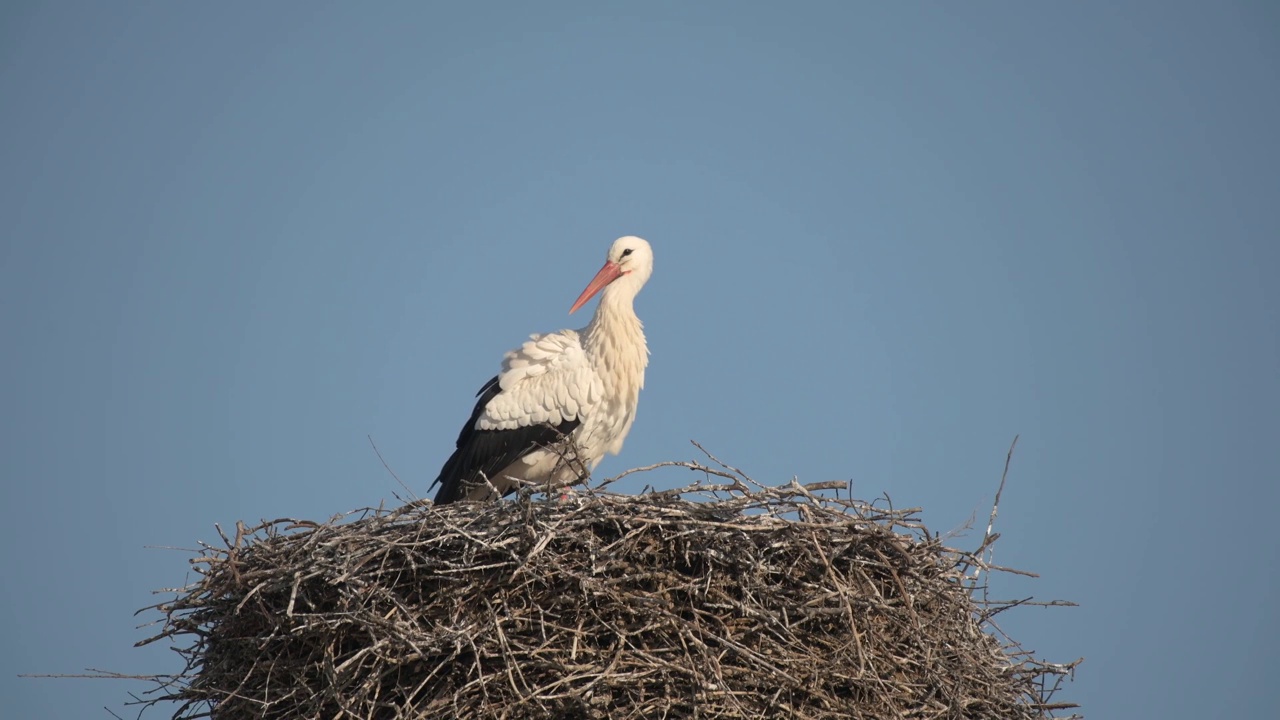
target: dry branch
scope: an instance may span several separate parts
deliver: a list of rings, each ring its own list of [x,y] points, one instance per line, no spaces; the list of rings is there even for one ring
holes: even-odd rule
[[[1058,682],[1075,666],[1046,664],[985,631],[988,618],[1003,607],[983,602],[971,569],[992,570],[980,556],[944,547],[906,510],[888,510],[828,495],[843,483],[762,487],[733,468],[677,463],[721,484],[632,496],[590,490],[560,502],[521,497],[518,501],[436,507],[423,501],[392,511],[376,510],[324,524],[279,519],[237,532],[192,561],[201,578],[155,609],[163,616],[163,631],[147,641],[174,640],[188,665],[178,682],[169,677],[151,700],[182,703],[175,717],[372,719],[431,718],[1043,718],[1074,705],[1049,702]]]

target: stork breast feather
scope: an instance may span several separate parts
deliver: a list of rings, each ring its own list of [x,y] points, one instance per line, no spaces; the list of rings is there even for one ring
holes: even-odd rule
[[[534,335],[518,349],[507,353],[499,380],[502,391],[487,404],[476,426],[482,430],[507,430],[543,422],[555,425],[565,420],[578,419],[592,400],[602,395],[602,388],[594,387],[601,382],[588,363],[575,332],[565,331],[543,335]]]

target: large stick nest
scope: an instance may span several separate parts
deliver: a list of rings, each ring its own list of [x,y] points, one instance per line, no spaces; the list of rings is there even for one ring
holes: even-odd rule
[[[1044,664],[993,634],[990,616],[1007,605],[984,604],[979,575],[992,570],[979,555],[946,548],[906,511],[880,509],[831,494],[844,483],[751,487],[748,478],[691,463],[676,463],[733,479],[733,483],[630,496],[593,491],[561,499],[433,506],[424,502],[324,523],[277,520],[239,531],[193,561],[201,577],[157,609],[163,614],[161,638],[176,640],[187,671],[163,684],[157,699],[182,703],[175,717],[373,719],[428,718],[1041,718],[1073,705],[1048,701],[1070,665]]]

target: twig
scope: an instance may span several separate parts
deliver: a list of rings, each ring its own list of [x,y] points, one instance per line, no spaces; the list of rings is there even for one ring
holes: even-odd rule
[[[372,448],[382,464],[387,471],[405,491],[411,501],[416,501],[420,500],[409,486],[401,480],[395,472],[390,467],[380,452],[370,433],[367,437]]]
[[[989,565],[993,557],[993,547],[995,539],[993,535],[993,529],[1003,491],[1005,487],[1012,456],[1020,435],[1016,435],[1008,450],[999,486],[995,495],[983,542],[979,550],[975,553],[980,561],[975,567],[974,581],[977,581],[984,565]],[[986,599],[984,589],[984,600]]]

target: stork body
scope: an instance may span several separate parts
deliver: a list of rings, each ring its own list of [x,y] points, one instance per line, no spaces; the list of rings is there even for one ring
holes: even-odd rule
[[[600,303],[586,328],[533,335],[519,348],[506,353],[500,373],[481,388],[473,412],[459,434],[455,449],[433,484],[441,485],[434,502],[438,505],[463,499],[484,500],[511,493],[524,483],[569,482],[594,469],[606,453],[618,454],[633,422],[649,356],[642,325],[633,308],[633,300],[652,272],[652,253],[647,241],[628,235],[613,242],[604,265],[571,308],[571,314],[600,292]]]

